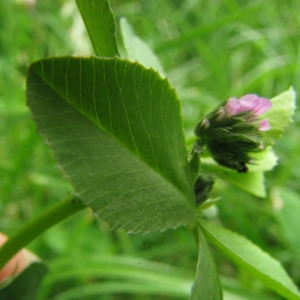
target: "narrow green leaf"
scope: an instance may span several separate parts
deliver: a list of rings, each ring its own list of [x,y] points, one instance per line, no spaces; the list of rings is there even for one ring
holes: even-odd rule
[[[45,264],[40,262],[35,262],[31,264],[21,273],[8,285],[1,289],[0,290],[0,300],[31,300],[36,299],[37,294],[43,278],[47,272],[47,268]]]
[[[27,87],[28,105],[32,111],[32,117],[37,124],[38,130],[45,137],[64,172],[75,188],[76,194],[102,218],[116,228],[122,228],[132,232],[143,232],[173,228],[193,221],[195,217],[195,202],[191,174],[187,159],[181,116],[180,103],[174,90],[170,86],[168,81],[159,77],[157,73],[138,64],[119,59],[81,58],[64,57],[42,60],[31,65],[28,72]]]
[[[123,41],[126,52],[126,56],[129,60],[133,61],[137,61],[144,65],[144,66],[148,68],[152,68],[160,73],[162,77],[165,73],[161,64],[158,58],[150,47],[134,33],[133,29],[125,18],[120,19],[120,24]]]
[[[198,261],[197,265],[196,278],[192,288],[190,300],[206,299],[208,300],[210,299],[214,300],[223,299],[222,290],[219,279],[217,269],[208,246],[206,239],[202,233],[200,228],[195,228],[196,232],[199,242],[199,250]]]
[[[265,132],[264,138],[265,142],[265,145],[272,145],[281,136],[285,129],[292,120],[293,115],[296,107],[295,106],[296,94],[292,87],[286,91],[271,99],[272,103],[272,108],[264,114],[264,118],[267,118],[271,126],[271,129]]]
[[[104,57],[112,57],[118,55],[118,50],[116,38],[115,27],[115,22],[114,17],[107,0],[76,0],[77,5],[79,9],[84,22],[95,52],[97,56]]]
[[[85,255],[79,256],[75,262],[74,258],[59,258],[51,264],[51,271],[44,281],[41,299],[48,299],[47,295],[51,294],[53,287],[62,282],[68,282],[72,280],[83,283],[85,288],[81,286],[81,290],[85,290],[88,286],[92,286],[93,282],[97,281],[99,283],[98,288],[97,295],[101,295],[98,299],[103,299],[105,293],[109,293],[113,294],[120,293],[128,293],[135,294],[144,293],[148,295],[157,295],[157,299],[161,299],[164,295],[172,299],[188,299],[192,280],[192,272],[177,268],[169,265],[146,260],[139,257],[133,257],[105,255],[100,253],[97,255]],[[126,285],[116,286],[121,282],[131,285],[131,290],[126,290]],[[79,285],[70,286],[70,289],[63,292],[70,293]],[[108,282],[112,283],[111,287],[106,289],[107,285],[101,285]],[[132,299],[133,295],[128,295],[128,299]],[[83,296],[77,299],[88,299]],[[78,288],[77,293],[81,293]]]
[[[232,232],[227,229],[215,225],[201,219],[201,227],[205,235],[221,252],[238,265],[250,273],[254,277],[279,294],[288,299],[300,300],[300,296],[299,291],[279,262],[244,237]]]

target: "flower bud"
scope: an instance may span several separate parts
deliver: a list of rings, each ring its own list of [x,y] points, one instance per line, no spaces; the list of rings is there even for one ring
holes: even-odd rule
[[[196,203],[197,207],[199,205],[209,198],[209,194],[212,189],[214,182],[213,178],[211,176],[207,175],[199,174],[201,175],[198,175],[197,179],[194,185],[194,190],[196,199]]]
[[[231,98],[223,103],[219,106],[203,120],[199,122],[195,130],[198,139],[195,143],[194,148],[200,152],[205,145],[216,162],[224,166],[244,173],[248,171],[246,164],[254,162],[249,154],[255,152],[259,152],[264,149],[262,132],[271,128],[267,119],[261,120],[257,118],[271,108],[272,104],[269,99],[263,98],[253,94],[249,94],[239,98]]]

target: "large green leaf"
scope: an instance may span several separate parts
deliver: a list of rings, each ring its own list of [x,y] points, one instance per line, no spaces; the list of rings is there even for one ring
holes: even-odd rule
[[[219,281],[218,272],[207,243],[206,239],[198,226],[196,229],[195,229],[199,245],[199,251],[197,267],[195,283],[193,285],[190,300],[204,299],[209,299],[218,300],[223,299],[222,293],[222,289]]]
[[[116,39],[115,26],[115,22],[114,17],[110,8],[108,0],[76,0],[77,5],[79,9],[83,20],[92,43],[95,52],[97,56],[108,57],[118,56],[118,49]]]
[[[299,291],[279,262],[244,237],[218,226],[203,220],[201,220],[201,226],[205,235],[214,245],[217,248],[225,255],[256,278],[261,281],[267,286],[275,291],[279,294],[288,299],[300,300],[300,296]]]
[[[181,118],[181,108],[175,92],[170,86],[167,80],[160,78],[155,71],[147,69],[140,65],[116,58],[109,59],[91,58],[76,58],[67,57],[42,60],[31,65],[28,72],[27,87],[28,105],[32,111],[32,116],[37,125],[39,131],[46,139],[53,151],[60,165],[75,188],[76,194],[102,218],[116,228],[122,228],[132,232],[162,230],[179,226],[193,221],[195,214],[195,202],[190,171],[188,164]]]

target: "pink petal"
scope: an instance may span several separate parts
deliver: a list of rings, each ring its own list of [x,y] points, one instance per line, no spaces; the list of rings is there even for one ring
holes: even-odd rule
[[[264,113],[269,110],[272,106],[272,102],[268,99],[267,98],[263,98],[261,97],[257,106],[255,110],[255,115],[258,116]]]
[[[272,107],[272,104],[270,100],[266,98],[260,97],[255,94],[249,94],[244,96],[239,99],[240,103],[241,103],[242,109],[241,111],[245,111],[250,110],[254,111],[255,116],[258,116],[262,114],[268,110]]]
[[[260,126],[259,130],[264,131],[266,131],[270,129],[271,127],[267,119],[262,120],[259,124]]]
[[[256,109],[259,104],[260,98],[255,94],[249,94],[242,96],[239,100],[241,105],[241,109],[240,112],[244,111],[248,111],[253,110],[251,111],[256,111]]]
[[[237,114],[241,112],[250,111],[252,111],[254,118],[253,120],[255,120],[257,116],[258,116],[264,113],[269,110],[272,106],[272,104],[270,100],[266,98],[260,97],[258,95],[254,94],[247,94],[238,99],[236,98],[230,98],[226,103],[224,106],[227,116],[231,116]]]
[[[239,100],[240,99],[234,98],[230,98],[227,102],[224,107],[228,115],[234,115],[240,112],[241,106]]]

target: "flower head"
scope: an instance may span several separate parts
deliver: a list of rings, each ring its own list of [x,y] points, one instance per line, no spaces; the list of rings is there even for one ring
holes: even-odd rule
[[[256,118],[267,111],[272,107],[272,104],[270,100],[266,98],[260,97],[255,94],[248,94],[238,99],[236,98],[230,98],[226,103],[224,106],[224,110],[225,110],[227,116],[233,116],[240,113],[245,112],[251,112],[253,115],[253,120],[251,121],[256,121]],[[270,125],[266,119],[259,123],[260,125],[259,129],[263,131],[270,129]]]
[[[239,172],[247,172],[248,169],[246,164],[253,161],[249,153],[257,152],[263,150],[263,142],[262,131],[270,130],[270,125],[267,119],[260,120],[259,116],[266,112],[271,108],[272,104],[270,100],[266,98],[260,97],[254,94],[249,94],[238,98],[230,98],[219,106],[203,120],[197,126],[195,130],[196,135],[199,137],[194,148],[201,148],[206,146],[216,162],[222,165],[236,170]]]

